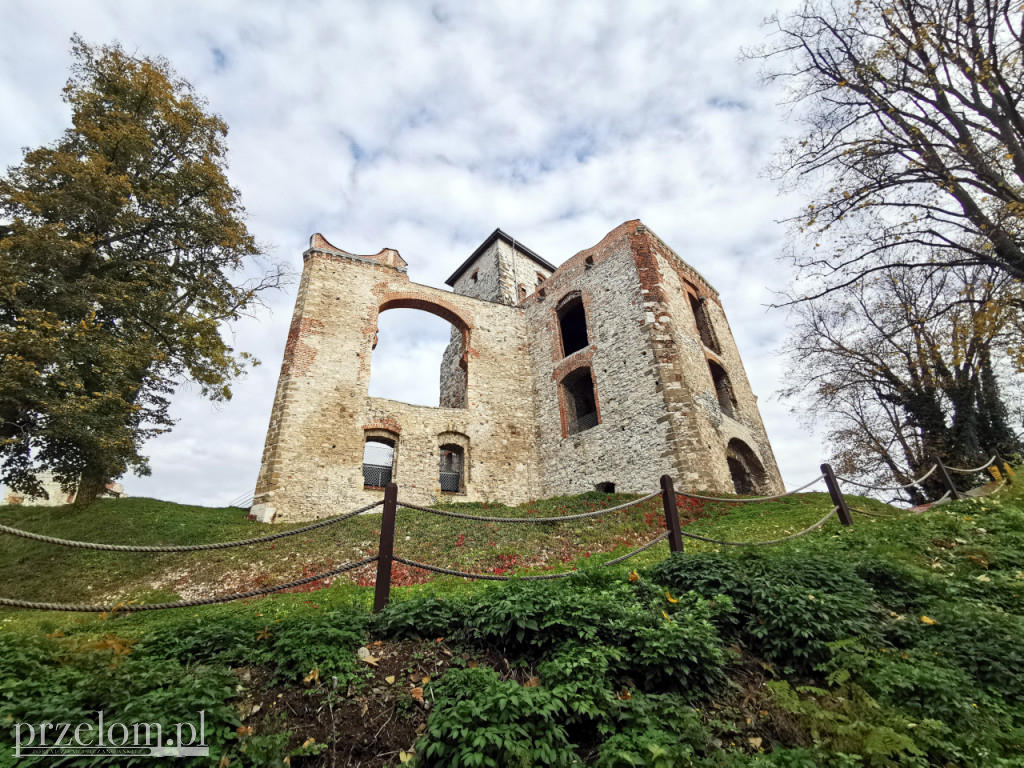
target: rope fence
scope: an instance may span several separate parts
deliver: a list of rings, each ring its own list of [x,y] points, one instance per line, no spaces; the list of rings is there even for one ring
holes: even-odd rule
[[[438,509],[397,500],[397,505],[402,508],[407,508],[435,515],[487,523],[529,523],[533,524],[548,523],[559,523],[601,516],[643,503],[660,495],[660,492],[655,492],[639,498],[613,507],[578,514],[540,518],[522,517],[524,518],[492,516],[479,516]]]
[[[801,537],[818,528],[839,512],[839,506],[832,509],[828,514],[812,525],[794,534],[771,540],[756,542],[737,542],[721,540],[705,537],[687,532],[682,532],[683,536],[689,538],[719,545],[736,546],[767,546],[776,544]]]
[[[172,553],[217,550],[264,543],[326,527],[346,520],[382,505],[384,501],[377,501],[352,512],[323,520],[313,524],[289,531],[239,541],[194,545],[166,545],[144,546],[109,544],[62,539],[38,534],[0,524],[0,532],[24,538],[61,546],[104,551],[147,553]]]
[[[967,469],[951,467],[947,467],[948,470],[958,473],[965,474],[971,474],[979,472],[987,468],[995,463],[997,457],[994,454],[987,462],[979,467],[971,469]]]
[[[40,610],[73,612],[128,613],[204,606],[263,596],[339,575],[378,560],[378,556],[372,556],[355,562],[348,563],[338,568],[285,583],[234,594],[174,602],[136,605],[123,603],[114,606],[106,605],[90,605],[26,601],[0,597],[0,606],[26,608]]]
[[[679,493],[685,497],[708,501],[721,502],[728,502],[741,504],[756,503],[762,503],[788,497],[800,492],[814,485],[826,477],[823,473],[813,480],[800,487],[789,492],[771,496],[747,498],[734,498],[705,496],[684,492]]]
[[[836,477],[846,483],[870,490],[894,492],[907,489],[920,484],[934,473],[938,468],[938,464],[934,464],[923,476],[904,485],[892,486],[891,487],[871,485],[867,484],[842,476]]]
[[[178,553],[217,550],[260,544],[324,528],[348,520],[378,507],[382,507],[379,553],[331,570],[284,583],[239,593],[165,603],[103,605],[39,602],[0,597],[0,606],[41,610],[104,613],[129,613],[211,605],[258,597],[328,579],[375,562],[377,566],[373,612],[383,611],[390,599],[393,562],[433,573],[471,579],[506,581],[512,578],[527,580],[547,580],[567,577],[577,571],[521,576],[467,572],[423,563],[399,556],[394,551],[395,522],[399,507],[429,514],[482,523],[537,524],[562,523],[599,517],[636,506],[661,496],[666,530],[646,544],[596,567],[608,567],[633,557],[668,539],[670,552],[683,552],[683,538],[724,546],[769,546],[796,539],[820,528],[835,515],[844,527],[852,526],[852,513],[878,518],[899,517],[850,508],[840,488],[839,480],[829,464],[822,464],[820,476],[792,491],[770,496],[739,498],[704,496],[675,490],[671,476],[661,477],[661,490],[615,506],[576,514],[546,517],[510,517],[474,515],[420,505],[398,499],[398,486],[392,482],[386,486],[383,500],[293,530],[237,541],[190,545],[129,545],[79,541],[47,536],[0,524],[0,533],[60,546],[105,551],[145,553]],[[834,506],[824,517],[799,532],[767,541],[736,542],[706,537],[681,530],[676,495],[704,501],[747,504],[763,503],[793,496],[824,480]],[[977,473],[1002,460],[997,453],[983,466],[972,469],[945,467],[940,459],[921,477],[906,485],[893,488],[872,486],[845,478],[844,482],[873,490],[902,490],[921,483],[937,471],[947,489],[937,502],[963,497],[951,480],[949,471],[965,474]],[[1011,482],[1012,469],[1003,461],[1007,474],[1000,484],[983,495],[991,495]],[[999,471],[991,470],[994,477],[999,478]]]

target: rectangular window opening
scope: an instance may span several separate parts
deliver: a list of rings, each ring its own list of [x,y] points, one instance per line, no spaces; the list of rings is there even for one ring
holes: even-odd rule
[[[599,422],[592,374],[589,368],[581,368],[567,376],[563,382],[568,434],[576,434],[597,426]]]
[[[442,493],[459,494],[465,493],[464,472],[464,449],[457,445],[443,445],[440,449],[439,476],[440,488]]]
[[[365,444],[362,470],[364,487],[371,488],[383,488],[392,482],[394,462],[394,443],[381,438],[368,438]]]
[[[582,301],[578,299],[559,310],[559,321],[563,350],[563,356],[567,356],[588,346],[589,342],[587,328],[585,311]]]

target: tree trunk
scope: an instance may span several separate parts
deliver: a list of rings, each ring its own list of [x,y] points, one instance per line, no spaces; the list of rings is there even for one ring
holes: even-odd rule
[[[73,503],[75,507],[83,507],[92,503],[105,491],[107,483],[110,479],[100,468],[89,466],[83,471],[76,495]]]

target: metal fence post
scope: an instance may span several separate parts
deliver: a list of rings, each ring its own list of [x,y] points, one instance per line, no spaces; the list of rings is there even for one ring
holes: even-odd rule
[[[950,494],[950,498],[954,500],[961,500],[963,497],[957,490],[941,459],[936,455],[936,462],[939,470],[940,476],[945,486]]]
[[[672,553],[684,551],[678,514],[676,498],[673,482],[669,475],[662,475],[661,480],[662,498],[667,530],[670,549]]]
[[[392,482],[386,486],[385,491],[381,525],[381,533],[379,545],[379,558],[377,564],[377,573],[375,586],[374,613],[378,613],[385,608],[389,600],[391,583],[398,487],[396,483]]]
[[[833,504],[838,508],[838,516],[841,524],[848,527],[852,526],[852,515],[843,495],[839,487],[838,481],[831,466],[826,463],[819,466],[822,472]]]

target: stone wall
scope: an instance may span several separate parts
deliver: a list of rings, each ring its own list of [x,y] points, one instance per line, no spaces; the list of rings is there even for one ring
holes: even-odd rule
[[[366,433],[390,432],[398,445],[394,479],[402,486],[402,498],[417,503],[433,503],[439,498],[439,442],[447,432],[466,436],[469,477],[464,498],[470,500],[501,498],[514,504],[538,496],[533,428],[534,410],[522,310],[410,283],[398,254],[389,250],[370,257],[355,257],[317,238],[305,256],[303,276],[286,351],[253,506],[254,515],[267,522],[317,518],[345,511],[382,498],[383,490],[363,487],[362,459]],[[379,312],[394,308],[411,308],[432,312],[451,322],[460,331],[466,375],[465,408],[428,408],[368,396],[370,365]]]
[[[626,493],[655,491],[661,474],[671,474],[680,488],[733,492],[736,467],[756,469],[756,491],[774,493],[783,488],[758,409],[717,293],[700,275],[639,221],[630,221],[610,232],[598,245],[575,255],[551,273],[500,237],[479,253],[454,283],[454,293],[411,283],[399,253],[386,249],[371,257],[348,254],[314,235],[305,262],[274,404],[252,511],[263,521],[301,520],[337,514],[382,498],[383,489],[363,486],[362,457],[367,436],[396,443],[393,472],[404,500],[430,504],[442,497],[439,474],[442,445],[457,446],[465,455],[464,499],[492,499],[514,504],[538,497],[609,488]],[[441,408],[430,408],[367,396],[379,312],[394,308],[413,308],[434,313],[452,323],[453,332],[441,366]],[[582,304],[588,332],[585,347],[565,355],[558,310]],[[587,369],[593,380],[593,411],[587,426],[575,432],[570,417],[577,399],[568,391]],[[727,401],[718,396],[709,361],[724,371],[732,388]],[[693,306],[709,328],[702,340]]]
[[[732,493],[734,486],[726,459],[730,440],[738,439],[754,451],[765,472],[757,492],[773,493],[782,491],[782,482],[737,348],[718,295],[703,277],[646,227],[638,222],[632,238],[639,271],[647,289],[646,309],[653,346],[662,370],[660,378],[666,400],[666,407],[674,427],[671,439],[677,451],[677,484],[693,489]],[[721,366],[728,376],[735,399],[734,415],[726,415],[719,403],[709,365],[709,359]],[[718,350],[703,344],[690,299],[691,294],[699,300],[711,326]]]
[[[666,455],[667,425],[645,326],[644,297],[628,241],[619,227],[594,248],[579,253],[560,266],[542,285],[543,297],[539,291],[525,301],[533,371],[533,384],[537,394],[537,431],[543,495],[594,491],[600,483],[612,483],[618,492],[647,492],[657,488],[660,476],[672,470],[671,456]],[[583,365],[591,368],[600,423],[594,427],[569,436],[562,381]],[[565,298],[580,294],[586,316],[589,346],[568,356],[563,356],[557,310]]]

